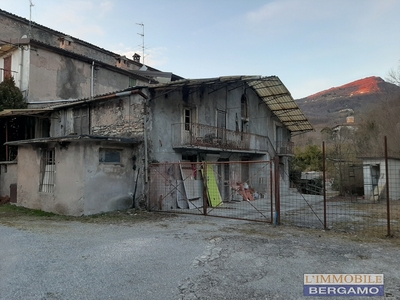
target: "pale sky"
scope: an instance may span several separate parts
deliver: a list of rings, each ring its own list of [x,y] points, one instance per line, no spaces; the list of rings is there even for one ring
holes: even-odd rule
[[[395,0],[32,0],[32,21],[113,52],[131,57],[136,52],[142,56],[142,27],[136,23],[144,23],[145,64],[166,72],[172,72],[185,78],[195,79],[233,75],[247,75],[278,76],[296,99],[308,96],[317,92],[371,76],[386,78],[390,69],[397,69],[400,61],[400,0]],[[23,18],[30,19],[30,0],[0,0],[0,8]]]

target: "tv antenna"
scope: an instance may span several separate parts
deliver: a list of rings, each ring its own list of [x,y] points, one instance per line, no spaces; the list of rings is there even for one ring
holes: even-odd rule
[[[31,36],[31,30],[32,24],[31,26],[32,20],[32,8],[34,5],[32,2],[32,0],[29,0],[30,4],[30,14],[29,25],[28,38],[32,37]]]
[[[142,26],[142,33],[136,33],[142,37],[142,63],[144,66],[144,60],[145,56],[144,51],[145,47],[144,36],[144,24],[142,23],[136,23],[137,25]]]

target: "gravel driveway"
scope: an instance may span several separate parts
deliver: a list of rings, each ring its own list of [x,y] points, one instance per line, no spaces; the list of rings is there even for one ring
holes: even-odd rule
[[[399,246],[387,240],[371,240],[365,241],[343,234],[282,226],[274,228],[270,225],[225,219],[197,216],[178,216],[157,221],[145,221],[127,224],[94,224],[71,221],[48,221],[44,220],[26,221],[17,219],[7,225],[0,225],[0,299],[10,300],[15,299],[152,299],[303,299],[303,273],[384,273],[386,299],[400,299],[400,263]]]

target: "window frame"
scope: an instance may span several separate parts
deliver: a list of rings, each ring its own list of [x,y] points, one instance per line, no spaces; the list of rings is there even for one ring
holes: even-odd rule
[[[46,148],[40,150],[40,161],[39,180],[40,178],[39,185],[39,192],[48,193],[54,193],[55,187],[56,164],[55,163],[55,148]]]
[[[100,147],[99,150],[99,164],[118,165],[122,165],[122,157],[123,149],[117,148]],[[113,160],[112,157],[114,153],[118,153],[118,160]],[[107,154],[108,152],[108,156]]]

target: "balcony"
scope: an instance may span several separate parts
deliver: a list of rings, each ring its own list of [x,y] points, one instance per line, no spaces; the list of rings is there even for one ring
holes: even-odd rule
[[[270,154],[274,153],[273,145],[268,137],[247,133],[229,130],[201,124],[190,124],[178,123],[172,125],[172,145],[174,149],[199,149],[219,151],[242,152],[247,153]]]
[[[294,154],[294,143],[292,142],[276,142],[276,155],[281,156],[293,156]]]

